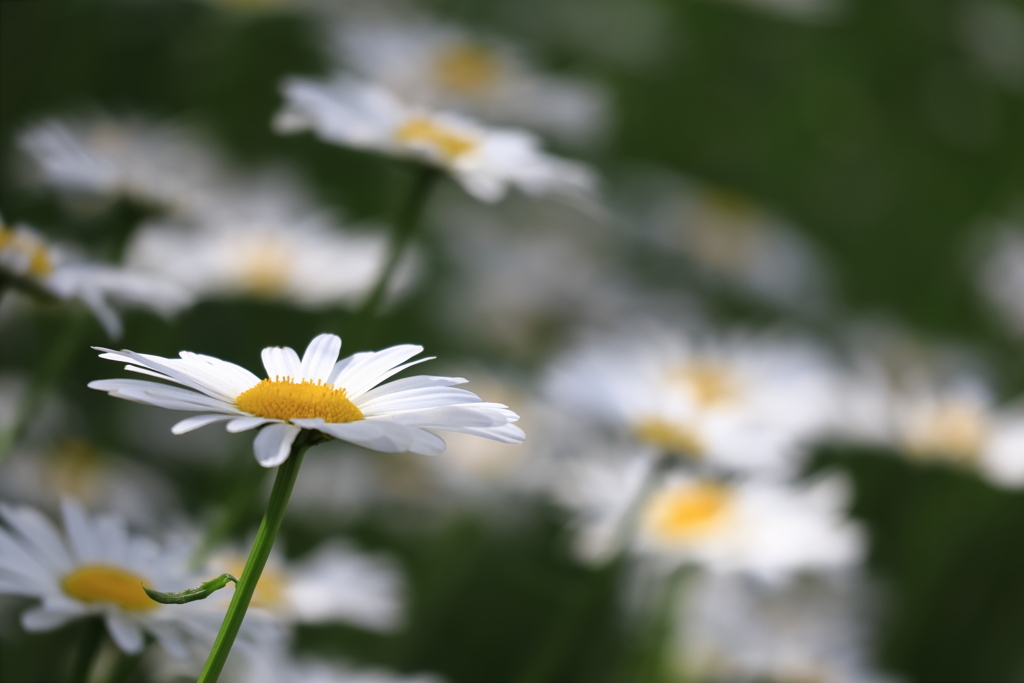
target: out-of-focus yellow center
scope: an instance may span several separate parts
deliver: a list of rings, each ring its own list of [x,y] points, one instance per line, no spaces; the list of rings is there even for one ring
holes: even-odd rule
[[[156,609],[159,605],[144,592],[143,586],[146,582],[144,578],[134,573],[112,566],[96,564],[82,566],[63,578],[61,585],[65,593],[69,596],[86,603],[110,603],[129,611],[147,611]]]
[[[980,457],[988,438],[990,426],[989,419],[983,410],[976,406],[960,401],[948,401],[938,406],[927,414],[924,418],[911,423],[906,439],[908,449],[912,454],[920,456],[935,456],[956,461],[971,462]]]
[[[691,457],[699,457],[703,451],[703,442],[695,430],[683,424],[659,418],[649,418],[639,422],[634,430],[634,435],[639,440],[665,450]]]
[[[38,277],[46,277],[53,269],[53,264],[45,245],[40,240],[17,232],[0,224],[0,252],[9,251],[19,252],[22,258],[27,259],[27,275]]]
[[[707,532],[720,524],[730,508],[732,497],[727,487],[717,483],[688,483],[669,487],[655,493],[646,504],[642,517],[643,526],[650,534],[659,539],[670,542],[688,540]]]
[[[326,422],[341,423],[363,420],[363,414],[347,397],[345,391],[323,383],[306,381],[295,383],[289,378],[263,379],[259,384],[238,395],[236,404],[239,409],[254,416],[284,420],[311,418],[323,418]]]
[[[436,149],[441,156],[450,161],[470,152],[477,147],[478,143],[476,139],[468,135],[454,131],[426,117],[411,117],[399,127],[395,134],[396,141],[406,145],[420,145],[425,144]]]
[[[495,82],[500,71],[500,63],[492,51],[483,46],[469,43],[451,45],[440,52],[435,63],[435,74],[440,84],[447,89],[467,94],[476,94],[485,90]]]
[[[676,383],[692,395],[699,407],[708,408],[719,406],[734,399],[738,393],[733,375],[729,369],[719,364],[707,362],[693,362],[671,370],[669,377],[670,382]]]
[[[244,244],[239,248],[238,259],[242,284],[247,291],[255,295],[268,297],[279,294],[285,289],[292,270],[292,263],[285,246],[273,240],[263,239]]]

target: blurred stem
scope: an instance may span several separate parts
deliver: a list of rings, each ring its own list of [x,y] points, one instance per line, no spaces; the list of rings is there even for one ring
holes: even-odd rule
[[[690,572],[684,567],[672,572],[657,592],[649,607],[645,626],[641,630],[634,656],[632,670],[626,680],[642,683],[661,683],[669,674],[666,670],[666,655],[669,651],[668,640],[673,632],[673,616],[677,611],[679,604],[678,596],[684,588]]]
[[[70,314],[62,330],[51,342],[45,352],[19,404],[12,426],[4,433],[0,434],[0,464],[6,458],[23,437],[32,418],[37,412],[45,396],[64,373],[65,369],[73,358],[87,325],[88,315],[84,309],[75,308]]]
[[[118,650],[116,660],[107,679],[107,683],[123,683],[130,677],[137,667],[141,658],[141,654],[130,655]]]
[[[387,260],[376,282],[358,311],[356,317],[360,327],[371,325],[387,293],[392,277],[421,221],[421,216],[432,188],[440,175],[440,170],[424,165],[417,165],[411,189],[394,222],[391,234]]]
[[[106,631],[105,626],[101,617],[91,617],[85,627],[71,673],[70,680],[74,683],[86,683],[94,663],[101,648]]]
[[[592,571],[568,602],[565,609],[555,618],[541,640],[540,645],[529,659],[522,675],[517,678],[517,683],[542,683],[553,680],[568,650],[576,640],[584,636],[591,622],[585,619],[599,596],[603,594],[608,583],[617,575],[621,561],[611,562]]]
[[[267,508],[242,574],[212,649],[197,683],[216,683],[238,633],[278,532],[306,450],[315,443],[319,443],[317,436],[304,429],[296,438],[287,461],[279,466]]]

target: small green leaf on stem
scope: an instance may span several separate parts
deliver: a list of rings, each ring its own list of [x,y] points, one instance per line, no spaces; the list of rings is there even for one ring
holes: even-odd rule
[[[162,592],[143,587],[148,596],[156,602],[166,604],[182,604],[203,599],[226,586],[228,582],[238,583],[238,579],[230,574],[225,573],[209,581],[202,583],[199,587],[178,592]]]

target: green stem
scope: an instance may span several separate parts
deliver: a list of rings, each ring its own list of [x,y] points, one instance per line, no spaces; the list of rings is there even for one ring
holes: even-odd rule
[[[394,273],[406,249],[420,222],[420,218],[431,190],[440,173],[437,169],[427,166],[418,166],[411,190],[394,223],[389,248],[388,259],[375,284],[364,301],[357,314],[357,319],[364,324],[372,321],[384,299]]]
[[[314,441],[304,429],[296,439],[287,460],[279,466],[267,508],[242,574],[210,654],[197,683],[216,683],[239,630],[279,529],[305,452]]]
[[[86,683],[94,663],[100,650],[106,631],[102,618],[98,617],[91,617],[85,627],[72,670],[70,680],[76,683]]]
[[[20,441],[46,395],[63,374],[66,367],[74,357],[88,319],[85,311],[75,310],[70,315],[63,329],[52,342],[46,351],[36,371],[19,404],[12,426],[4,433],[0,433],[0,464]]]

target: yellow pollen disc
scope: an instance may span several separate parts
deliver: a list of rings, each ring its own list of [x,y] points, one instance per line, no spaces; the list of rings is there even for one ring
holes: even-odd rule
[[[467,43],[449,47],[440,52],[435,63],[435,74],[441,85],[450,90],[470,94],[480,93],[494,83],[500,71],[500,64],[493,52],[482,46]]]
[[[647,503],[642,516],[643,527],[654,536],[665,541],[685,541],[707,532],[722,522],[730,508],[731,494],[725,486],[715,483],[698,483],[692,484],[676,485],[655,493]]]
[[[400,126],[394,135],[398,142],[408,145],[419,144],[426,144],[434,148],[447,160],[452,160],[469,152],[476,148],[478,143],[476,139],[445,127],[426,117],[413,117]]]
[[[40,240],[16,232],[0,224],[0,252],[7,250],[19,252],[28,260],[27,274],[37,277],[46,277],[53,269],[53,265],[46,247]]]
[[[273,609],[282,605],[284,601],[284,594],[287,580],[284,574],[277,566],[266,566],[261,574],[251,600],[250,606],[268,609]],[[245,566],[245,557],[233,558],[226,562],[226,571],[237,577],[241,577]]]
[[[927,418],[912,425],[907,436],[908,449],[915,455],[924,456],[935,456],[955,461],[971,462],[980,457],[988,437],[990,423],[985,413],[977,407],[958,401],[949,401],[939,406],[928,414]]]
[[[687,389],[694,397],[698,405],[703,408],[711,408],[728,402],[736,397],[737,392],[734,380],[729,370],[722,366],[711,363],[695,362],[676,369],[670,373],[670,381],[677,382]]]
[[[703,446],[701,439],[695,431],[684,425],[658,418],[651,418],[642,421],[634,428],[634,436],[639,440],[665,450],[691,457],[698,457],[702,454]]]
[[[235,403],[239,409],[254,416],[274,419],[287,420],[309,418],[323,418],[326,422],[343,423],[363,420],[363,414],[347,397],[344,389],[337,389],[330,385],[306,381],[296,384],[288,378],[275,380],[266,379],[238,396]]]
[[[69,596],[86,603],[110,603],[130,611],[147,611],[156,609],[159,605],[144,592],[143,586],[146,582],[141,576],[117,567],[97,564],[95,565],[83,565],[64,578],[61,584],[65,593]]]
[[[240,273],[243,287],[249,292],[255,295],[268,297],[280,294],[285,288],[292,272],[292,264],[285,246],[272,240],[264,239],[241,245],[237,256],[241,271]]]

